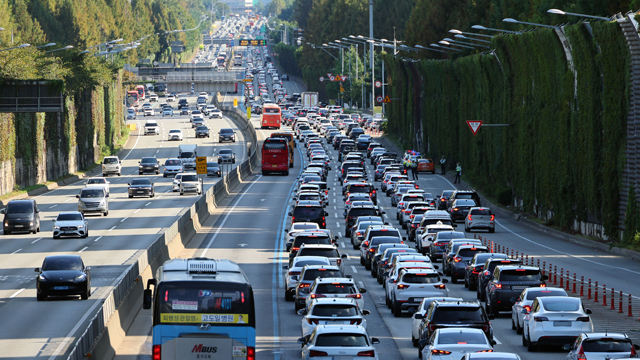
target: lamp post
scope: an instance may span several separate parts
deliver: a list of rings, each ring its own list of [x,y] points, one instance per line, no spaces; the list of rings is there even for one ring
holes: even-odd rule
[[[48,51],[45,52],[45,54],[59,51],[64,50],[72,49],[74,47],[70,45],[57,49]],[[88,52],[88,50],[84,50],[86,51],[80,52],[83,53]]]
[[[448,41],[444,40],[442,40],[438,42],[440,44],[450,46],[455,46],[470,49],[476,50],[475,48],[468,46],[452,43]]]
[[[536,26],[541,27],[556,29],[559,29],[559,27],[550,25],[534,23],[519,21],[512,18],[506,18],[502,20],[504,21],[503,22],[513,23],[516,24],[520,24]]]
[[[463,32],[459,30],[455,29],[453,29],[449,30],[449,32],[454,34],[458,34],[463,35],[461,34],[476,36],[489,38],[493,38],[494,36],[482,34],[475,33]]]
[[[444,50],[450,50],[457,51],[457,52],[461,51],[460,49],[456,49],[452,48],[449,49],[441,46],[433,43],[429,45],[431,48],[420,46],[422,45],[416,45],[416,47],[425,49],[444,53],[449,54],[449,52]],[[434,49],[434,48],[438,48],[439,49]]]
[[[490,28],[480,25],[473,25],[472,27],[473,29],[482,30],[488,30],[492,31],[508,33],[513,34],[517,34],[520,32],[507,30],[502,29]]]
[[[44,45],[38,46],[35,48],[38,49],[48,47],[55,46],[58,44],[54,43],[49,43]]]
[[[491,41],[487,41],[487,40],[471,38],[461,34],[458,34],[454,35],[454,38],[467,39],[465,40],[476,41],[491,44]]]
[[[490,48],[489,46],[477,44],[456,40],[449,38],[442,39],[451,43],[458,44],[464,44],[464,45],[481,47]]]
[[[15,49],[24,48],[31,46],[30,44],[21,44],[21,45],[14,47],[4,49],[0,49],[0,52],[11,50]]]
[[[557,9],[551,9],[547,10],[547,13],[562,15],[567,15],[597,19],[607,21],[611,21],[611,18],[597,16],[582,14],[567,12]]]

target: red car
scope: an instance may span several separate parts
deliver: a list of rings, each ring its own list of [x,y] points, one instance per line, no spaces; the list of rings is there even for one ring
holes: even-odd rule
[[[435,163],[430,159],[418,159],[418,164],[417,171],[420,172],[429,172],[433,174],[435,174]]]

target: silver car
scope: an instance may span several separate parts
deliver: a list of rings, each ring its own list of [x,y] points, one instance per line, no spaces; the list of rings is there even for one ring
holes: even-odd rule
[[[183,174],[181,173],[177,173],[179,174],[176,174],[173,180],[172,189],[173,192],[179,191],[182,177]]]
[[[108,199],[109,195],[104,188],[94,187],[85,187],[79,192],[81,193],[75,196],[78,198],[78,211],[84,215],[86,213],[101,213],[105,216],[107,216],[109,211],[108,208]]]
[[[78,236],[84,238],[88,237],[89,234],[88,223],[82,213],[73,211],[75,212],[61,212],[54,221],[53,228],[53,238],[56,239],[61,237],[59,236]]]
[[[197,193],[198,195],[202,195],[202,180],[198,178],[198,173],[184,173],[181,178],[179,190],[180,190],[180,195],[184,195],[184,193],[191,192]]]
[[[495,233],[495,215],[491,212],[490,208],[484,207],[473,207],[469,209],[468,215],[465,218],[465,231],[470,232],[476,229],[487,229],[491,233]]]
[[[180,173],[183,172],[183,167],[182,162],[180,159],[176,158],[170,158],[165,161],[165,162],[163,166],[163,177],[171,176],[175,176],[175,175]]]
[[[293,259],[293,262],[291,266],[287,265],[283,265],[283,269],[287,270],[287,274],[285,277],[285,301],[293,301],[295,297],[295,291],[297,284],[299,280],[302,269],[305,265],[330,265],[330,262],[328,258],[321,256],[301,256]]]

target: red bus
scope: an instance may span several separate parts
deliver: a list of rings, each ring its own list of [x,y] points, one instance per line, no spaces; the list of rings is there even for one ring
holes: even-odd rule
[[[261,119],[261,129],[270,128],[280,129],[281,125],[281,109],[277,104],[267,103],[263,105]]]
[[[139,104],[139,95],[137,91],[127,91],[127,98],[130,97],[134,97],[135,99],[134,103],[129,106],[137,107]]]
[[[290,152],[287,138],[268,138],[264,140],[262,151],[262,175],[267,175],[273,172],[280,172],[287,176],[289,175]]]
[[[138,99],[140,100],[144,100],[145,98],[145,88],[143,85],[139,85],[135,87],[138,94]]]

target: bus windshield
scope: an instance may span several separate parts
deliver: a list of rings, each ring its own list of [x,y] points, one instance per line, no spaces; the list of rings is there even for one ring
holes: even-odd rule
[[[153,316],[157,315],[156,322],[164,324],[178,324],[191,323],[195,325],[205,323],[213,323],[221,325],[248,324],[255,327],[255,320],[253,310],[253,303],[250,286],[243,284],[202,281],[182,281],[178,282],[163,282],[158,289],[158,307]]]
[[[264,149],[267,150],[287,150],[287,146],[286,142],[281,142],[265,141],[264,144]]]

